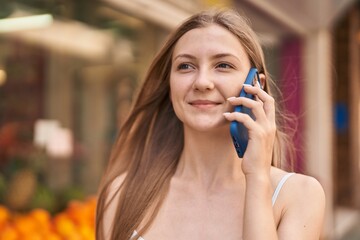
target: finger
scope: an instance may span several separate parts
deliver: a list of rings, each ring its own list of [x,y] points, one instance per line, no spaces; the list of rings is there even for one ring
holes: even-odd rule
[[[255,95],[254,94],[254,99],[251,99],[247,97],[230,97],[226,100],[232,105],[235,106],[242,105],[243,101],[242,99],[248,99],[252,101],[256,101],[262,104],[260,105],[263,105],[263,102]]]
[[[254,119],[251,118],[248,114],[237,112],[227,112],[223,113],[224,117],[229,121],[235,121],[243,123],[246,128],[249,129],[254,129],[257,125]]]
[[[263,102],[264,106],[263,106],[265,113],[268,117],[270,119],[275,119],[275,99],[262,89],[261,88],[250,85],[245,85],[244,83],[244,89],[247,93],[252,94],[256,96]]]
[[[257,86],[253,86],[248,84],[243,84],[245,92],[248,93],[258,96],[261,101],[266,102],[268,100],[272,101],[271,100],[272,97],[266,92],[264,90]]]
[[[257,121],[262,122],[267,121],[267,117],[263,108],[263,104],[262,101],[258,100],[255,100],[243,97],[238,97],[240,98],[229,98],[228,101],[233,105],[241,105],[250,109],[254,115]]]

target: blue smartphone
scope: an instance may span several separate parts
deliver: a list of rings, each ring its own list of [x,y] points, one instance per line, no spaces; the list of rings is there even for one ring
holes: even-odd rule
[[[248,129],[241,123],[236,121],[232,121],[230,124],[230,131],[232,139],[234,145],[239,158],[242,158],[244,154],[248,144]],[[247,84],[255,86],[257,81],[260,87],[260,80],[258,70],[255,68],[251,68],[248,74],[244,83],[245,84]],[[252,113],[251,109],[248,108],[244,106],[239,105],[234,108],[234,111],[248,114],[254,119],[255,119],[254,115]],[[254,99],[254,95],[246,93],[244,90],[243,86],[240,92],[239,97],[246,97],[252,99]]]

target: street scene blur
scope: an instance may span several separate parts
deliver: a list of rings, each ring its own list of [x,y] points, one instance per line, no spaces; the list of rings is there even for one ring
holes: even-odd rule
[[[196,12],[213,7],[231,7],[248,18],[264,49],[268,70],[279,87],[282,94],[284,108],[296,116],[294,141],[296,146],[295,171],[315,177],[322,184],[327,198],[326,215],[322,236],[324,240],[345,240],[360,239],[360,7],[360,0],[223,0],[47,0],[0,0],[0,240],[31,239],[95,239],[94,225],[97,189],[118,132],[127,115],[148,66],[170,32],[184,20]]]

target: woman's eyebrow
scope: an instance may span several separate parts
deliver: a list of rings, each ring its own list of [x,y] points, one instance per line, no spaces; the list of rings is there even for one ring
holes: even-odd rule
[[[241,61],[238,57],[230,53],[218,53],[220,54],[216,54],[211,58],[215,59],[227,57],[232,57],[238,60],[239,61]]]
[[[196,59],[196,57],[190,54],[180,54],[178,55],[175,57],[174,58],[175,61],[177,58],[183,58]]]
[[[229,53],[219,53],[214,55],[210,58],[215,59],[217,59],[227,57],[231,57],[237,59],[239,61],[241,61],[238,57],[233,54]],[[196,59],[196,57],[190,54],[189,54],[183,53],[185,54],[178,54],[178,55],[174,57],[174,61],[179,58],[185,58],[192,59]]]

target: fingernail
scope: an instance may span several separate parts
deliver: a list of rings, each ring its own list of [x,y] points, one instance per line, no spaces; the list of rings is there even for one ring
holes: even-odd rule
[[[243,86],[246,87],[253,87],[253,86],[249,84],[245,84],[244,82]]]
[[[231,97],[227,98],[227,100],[232,100],[236,98],[237,97]]]
[[[226,117],[230,115],[230,112],[226,112],[222,114],[224,115],[222,116],[224,116]]]

